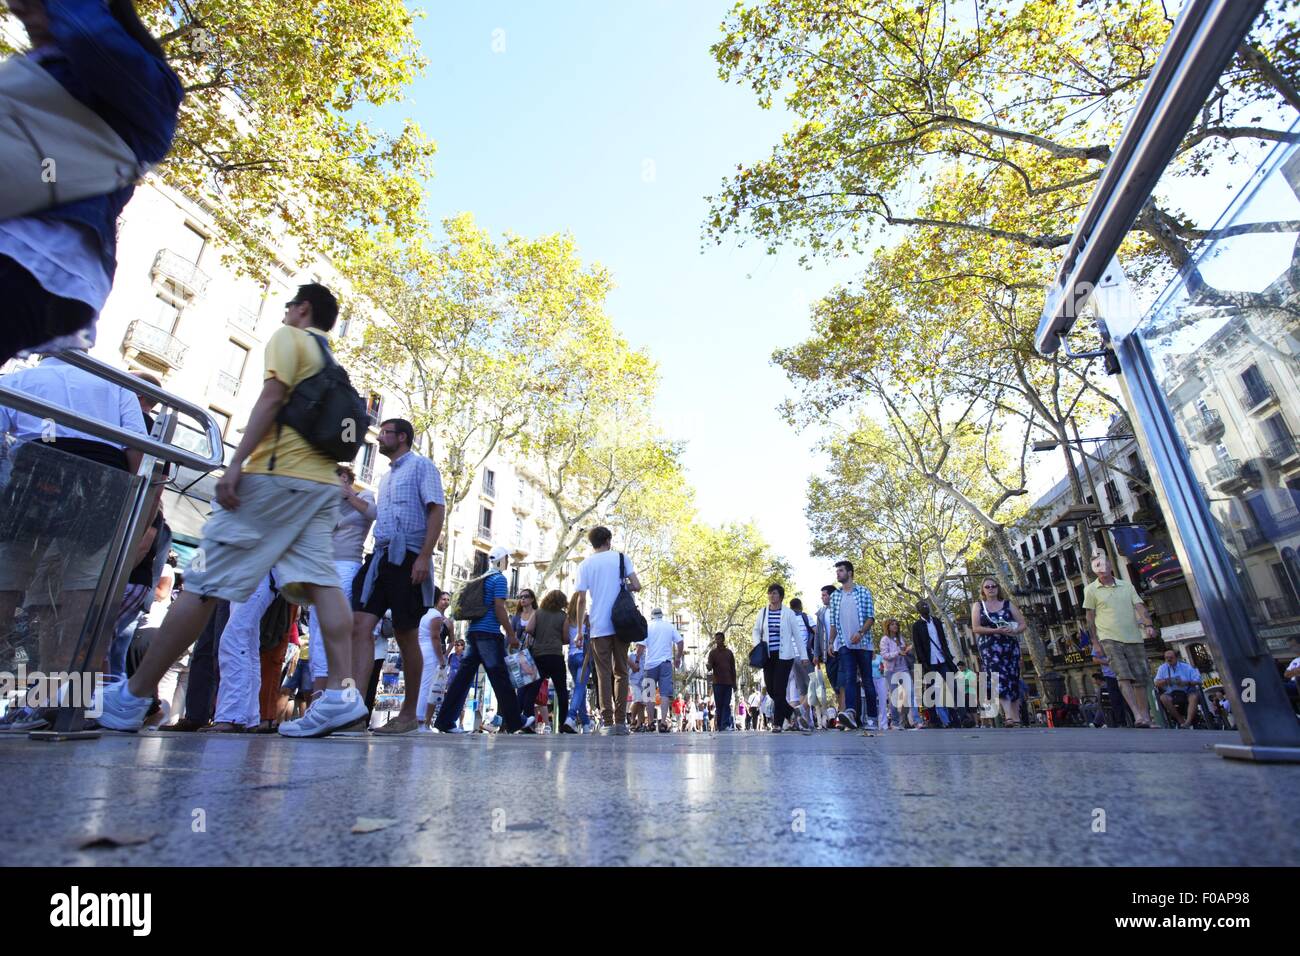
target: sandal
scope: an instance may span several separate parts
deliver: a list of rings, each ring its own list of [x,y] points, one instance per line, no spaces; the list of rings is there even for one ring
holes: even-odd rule
[[[273,734],[278,732],[278,721],[267,720],[263,720],[258,727],[247,732],[262,734]]]
[[[199,728],[198,733],[239,734],[248,732],[244,726],[225,721]]]

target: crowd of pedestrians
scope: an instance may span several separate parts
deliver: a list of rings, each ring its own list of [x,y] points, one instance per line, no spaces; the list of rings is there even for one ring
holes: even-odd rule
[[[308,282],[285,305],[283,323],[265,347],[263,386],[221,477],[196,556],[181,574],[163,507],[153,506],[114,605],[108,645],[90,656],[108,681],[97,703],[102,727],[128,732],[159,722],[175,732],[271,733],[301,738],[370,730],[381,685],[402,680],[399,709],[374,734],[465,733],[463,712],[481,667],[486,674],[502,732],[580,734],[597,726],[612,736],[651,732],[862,730],[968,726],[1000,716],[1011,727],[1023,720],[1020,637],[1026,618],[991,577],[969,608],[979,661],[956,660],[942,621],[921,601],[908,632],[892,617],[877,627],[874,598],[849,561],[840,561],[813,617],[776,582],[752,622],[751,684],[745,687],[724,633],[715,633],[705,664],[712,697],[677,690],[684,663],[684,638],[658,608],[637,626],[622,603],[642,588],[635,568],[606,527],[593,527],[573,591],[508,594],[509,551],[496,546],[473,590],[482,598],[458,635],[450,596],[435,586],[433,560],[446,512],[441,476],[434,462],[420,454],[413,424],[397,417],[378,423],[378,449],[391,463],[376,493],[360,488],[329,428],[289,412],[340,383],[328,340],[340,310],[331,290]],[[114,526],[93,503],[123,498],[140,451],[0,406],[0,428],[8,437],[0,504],[0,648],[29,647],[31,663],[66,667],[92,604]],[[130,0],[8,1],[33,43],[31,52],[15,60],[54,96],[81,103],[80,123],[118,163],[142,169],[167,155],[183,93],[157,42],[142,26]],[[6,292],[6,319],[0,326],[0,364],[21,353],[85,349],[115,273],[115,222],[134,189],[134,176],[99,193],[32,203],[10,184],[1,194],[0,285]],[[1083,603],[1095,658],[1139,727],[1152,726],[1143,638],[1154,633],[1151,618],[1131,585],[1115,578],[1105,555],[1098,555]],[[38,364],[0,379],[5,388],[64,407],[133,435],[150,435],[154,403],[48,353]],[[1180,726],[1191,726],[1202,695],[1199,673],[1172,655],[1154,678],[1161,708]],[[4,730],[33,729],[48,723],[49,709],[24,705],[0,717]],[[370,425],[344,418],[341,432]],[[486,716],[477,692],[475,727]],[[980,673],[992,693],[979,698]],[[54,124],[38,131],[58,140]]]

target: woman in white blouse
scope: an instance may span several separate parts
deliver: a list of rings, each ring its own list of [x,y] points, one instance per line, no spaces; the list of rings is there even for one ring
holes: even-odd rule
[[[753,628],[753,634],[756,644],[765,643],[768,649],[767,662],[763,669],[766,687],[773,700],[772,732],[780,732],[786,720],[793,718],[794,726],[806,733],[811,733],[811,727],[803,716],[794,712],[787,701],[787,686],[795,659],[807,660],[803,641],[804,625],[794,611],[784,605],[784,588],[775,582],[768,588],[768,605],[759,612]]]

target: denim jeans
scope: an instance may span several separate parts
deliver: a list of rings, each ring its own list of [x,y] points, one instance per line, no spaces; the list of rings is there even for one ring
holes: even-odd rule
[[[467,636],[467,649],[455,677],[451,680],[434,724],[435,728],[445,732],[450,730],[463,710],[470,686],[475,679],[480,665],[484,668],[497,700],[498,711],[507,732],[517,731],[523,725],[517,707],[517,694],[511,682],[505,662],[505,641],[503,636],[484,633],[469,632]]]
[[[859,674],[866,692],[866,716],[873,720],[877,717],[877,702],[871,664],[873,654],[871,650],[845,646],[837,654],[840,685],[845,693],[845,708],[861,718],[864,714],[860,708]]]
[[[585,654],[580,658],[570,654],[567,659],[568,668],[574,680],[574,688],[566,717],[570,717],[579,722],[584,726],[590,726],[591,721],[587,711],[587,686],[590,674],[589,656]]]

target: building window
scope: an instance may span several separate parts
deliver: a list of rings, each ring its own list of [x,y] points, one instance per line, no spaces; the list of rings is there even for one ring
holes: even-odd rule
[[[1023,558],[1026,562],[1030,560],[1030,554],[1028,542],[1022,542],[1020,546]]]
[[[233,340],[228,339],[223,370],[237,380],[242,379],[242,377],[249,353],[248,349]]]
[[[1257,366],[1252,364],[1240,375],[1245,388],[1244,398],[1247,405],[1252,406],[1257,405],[1267,400],[1272,394],[1272,390],[1260,372]]]
[[[374,465],[376,445],[369,443],[364,443],[362,451],[362,460],[360,472],[358,476],[363,483],[372,483],[374,475]]]
[[[482,480],[482,493],[490,497],[495,497],[495,472],[489,469],[484,469]]]
[[[485,540],[491,540],[492,528],[492,509],[484,507],[480,507],[479,522],[479,536]]]
[[[472,576],[477,577],[484,575],[487,571],[488,567],[488,556],[487,552],[476,550],[474,553]]]
[[[1119,490],[1113,480],[1107,480],[1104,485],[1106,497],[1109,507],[1113,509],[1117,508],[1121,505],[1122,501]]]
[[[381,421],[382,407],[382,398],[377,392],[370,392],[367,401],[367,411],[372,423],[376,424]]]
[[[192,263],[198,264],[207,242],[207,236],[193,225],[186,223],[185,228],[175,247],[175,252]]]
[[[216,421],[223,439],[228,432],[231,416],[228,414],[217,409],[209,407],[208,411]]]
[[[515,540],[522,546],[524,538],[523,518],[519,516],[516,516],[515,523]]]
[[[178,326],[181,310],[174,305],[159,298],[157,302],[157,309],[149,323],[171,334],[175,334]]]

